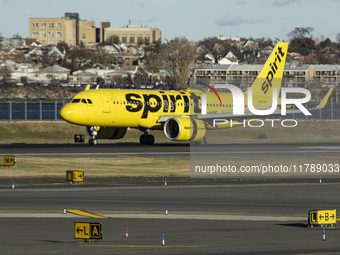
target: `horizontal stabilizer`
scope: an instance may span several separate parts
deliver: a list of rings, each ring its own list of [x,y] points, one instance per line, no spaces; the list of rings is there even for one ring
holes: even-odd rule
[[[331,87],[327,94],[325,96],[320,103],[315,109],[320,109],[324,108],[334,88],[335,87]]]

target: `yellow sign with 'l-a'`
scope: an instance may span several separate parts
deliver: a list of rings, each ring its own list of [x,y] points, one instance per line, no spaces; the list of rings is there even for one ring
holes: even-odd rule
[[[74,225],[74,238],[79,239],[102,239],[102,223],[89,223],[79,222],[75,222]]]

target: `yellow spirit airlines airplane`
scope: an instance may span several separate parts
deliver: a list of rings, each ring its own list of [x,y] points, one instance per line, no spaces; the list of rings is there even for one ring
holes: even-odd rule
[[[206,85],[213,93],[209,93],[208,89],[179,91],[160,91],[134,90],[100,89],[86,90],[75,95],[61,110],[60,115],[66,121],[74,124],[86,126],[89,136],[90,134],[89,145],[98,144],[97,139],[120,139],[126,134],[128,128],[135,128],[145,132],[140,138],[140,144],[154,144],[154,135],[148,134],[149,130],[163,129],[167,139],[174,141],[192,141],[201,144],[206,144],[205,134],[207,129],[226,128],[240,125],[240,119],[244,120],[259,117],[251,112],[247,103],[242,103],[244,113],[236,116],[232,109],[237,103],[232,93],[217,93],[213,87]],[[260,73],[251,87],[252,95],[252,106],[257,109],[267,109],[272,106],[274,96],[276,96],[280,105],[281,101],[278,97],[280,90],[284,67],[288,49],[288,43],[279,42],[269,57]],[[215,118],[232,120],[216,123],[212,122]],[[247,102],[248,90],[242,94],[243,102]],[[275,87],[277,95],[272,95]]]

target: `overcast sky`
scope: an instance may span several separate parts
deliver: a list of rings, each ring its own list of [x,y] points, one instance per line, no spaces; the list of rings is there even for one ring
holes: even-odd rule
[[[287,34],[296,27],[314,27],[314,37],[324,36],[334,40],[336,34],[340,33],[340,0],[203,0],[70,0],[59,0],[55,1],[45,0],[0,0],[0,33],[5,37],[11,37],[15,34],[19,34],[23,37],[29,37],[29,18],[58,18],[63,16],[65,12],[78,12],[81,19],[94,20],[97,28],[101,21],[110,21],[112,26],[123,26],[131,20],[132,24],[144,24],[150,27],[156,27],[162,30],[164,39],[170,40],[176,37],[185,37],[190,40],[197,41],[207,37],[220,36],[232,37],[236,36],[257,38],[264,37],[273,39],[287,40]]]

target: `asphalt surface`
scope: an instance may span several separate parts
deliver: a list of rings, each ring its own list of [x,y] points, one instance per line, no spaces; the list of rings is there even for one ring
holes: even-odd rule
[[[44,188],[7,189],[0,192],[0,222],[2,230],[0,234],[1,254],[111,254],[116,252],[120,254],[309,254],[328,253],[337,254],[340,247],[340,228],[326,229],[326,241],[322,241],[322,229],[307,228],[307,214],[309,209],[339,209],[338,189],[340,184],[304,184],[248,185],[213,185],[171,186],[171,181],[168,186],[148,186],[90,187],[78,185],[58,189]],[[87,243],[80,239],[74,239],[74,222],[102,222],[103,240]],[[104,219],[94,219],[63,212],[65,202],[68,209],[80,209],[110,218]],[[165,246],[162,246],[162,232],[165,236]],[[125,238],[125,227],[127,227],[129,236]],[[168,216],[164,213],[168,203]]]
[[[18,181],[16,187],[12,189],[8,180],[0,179],[0,254],[171,254],[339,254],[340,246],[340,227],[326,228],[326,240],[322,241],[322,228],[307,228],[307,212],[313,209],[339,209],[340,204],[338,192],[340,187],[337,179],[325,180],[320,184],[317,180],[296,180],[292,183],[280,183],[270,184],[273,180],[258,180],[254,181],[240,180],[201,180],[197,181],[186,178],[169,178],[167,187],[161,179],[136,178],[126,179],[87,179],[84,184],[67,184],[64,180],[52,179],[24,180]],[[77,157],[81,155],[96,155],[102,157],[134,153],[151,157],[167,157],[173,155],[184,157],[190,157],[190,146],[183,144],[178,146],[170,145],[142,146],[133,144],[117,145],[102,145],[95,147],[84,145],[0,145],[0,155],[37,155],[45,157]],[[256,157],[264,152],[274,158],[278,157],[287,158],[298,155],[307,159],[319,156],[327,156],[337,160],[340,154],[340,143],[283,144],[234,144],[214,146],[216,153],[252,157]],[[84,242],[84,240],[74,238],[74,222],[102,222],[103,239],[99,241]],[[64,214],[64,205],[69,209],[79,209],[109,218],[103,219],[90,218],[69,213]],[[125,227],[128,227],[129,237],[125,237]],[[162,246],[162,232],[165,237],[165,246]],[[168,216],[164,213],[168,204]]]
[[[100,144],[96,146],[90,146],[86,144],[4,144],[0,145],[0,156],[9,155],[37,156],[44,157],[111,157],[119,155],[130,155],[148,157],[161,157],[198,158],[215,156],[216,157],[227,154],[231,156],[239,156],[258,159],[267,158],[279,158],[283,159],[300,158],[313,158],[321,155],[338,157],[340,154],[340,143],[240,143],[218,144],[213,144],[205,146],[192,146],[188,143],[176,143],[156,144],[152,146],[148,146],[132,143],[123,144],[117,143],[115,144]]]

